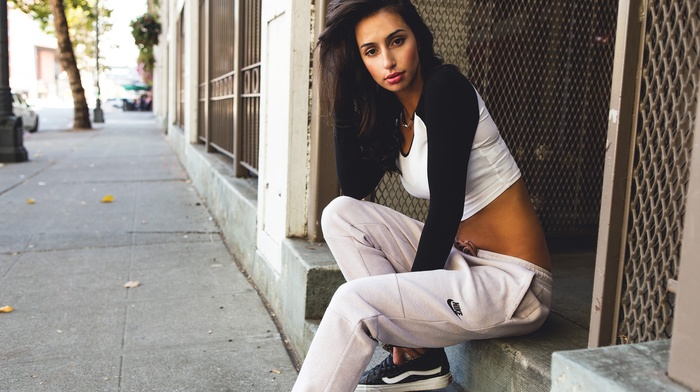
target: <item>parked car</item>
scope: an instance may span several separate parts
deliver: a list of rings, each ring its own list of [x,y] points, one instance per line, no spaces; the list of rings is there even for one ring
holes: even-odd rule
[[[103,106],[112,109],[120,109],[124,111],[131,111],[136,110],[135,103],[134,105],[133,101],[126,98],[110,98],[105,101]]]
[[[15,116],[22,119],[23,129],[27,131],[32,133],[37,132],[39,123],[39,116],[21,96],[13,93],[13,112]]]
[[[106,108],[109,108],[122,109],[122,108],[124,104],[123,100],[119,98],[110,98],[106,100],[105,100],[102,106]]]

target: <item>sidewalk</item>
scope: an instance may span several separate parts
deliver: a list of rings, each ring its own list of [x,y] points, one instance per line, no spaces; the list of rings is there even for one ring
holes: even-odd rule
[[[113,112],[93,131],[80,132],[51,130],[24,135],[31,162],[1,165],[0,170],[0,306],[11,305],[15,311],[0,314],[0,391],[290,391],[297,374],[275,325],[258,294],[238,268],[223,241],[218,228],[149,113]],[[139,281],[138,287],[124,288],[129,281]],[[101,202],[106,195],[114,196],[113,203]]]

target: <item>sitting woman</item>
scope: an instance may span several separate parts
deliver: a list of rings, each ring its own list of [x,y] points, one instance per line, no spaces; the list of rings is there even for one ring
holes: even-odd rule
[[[451,373],[444,347],[470,340],[527,334],[539,328],[549,313],[551,290],[550,260],[544,235],[519,170],[478,92],[455,66],[445,65],[434,52],[432,34],[409,0],[331,0],[327,15],[327,27],[319,38],[320,74],[324,96],[331,104],[335,121],[335,142],[338,174],[343,194],[323,210],[322,225],[326,241],[347,281],[337,290],[321,322],[293,391],[416,391],[443,388],[451,382]],[[398,173],[406,190],[416,197],[431,199],[425,223],[380,205],[362,200],[372,192],[386,172]],[[379,341],[391,354],[375,368],[365,371]]]

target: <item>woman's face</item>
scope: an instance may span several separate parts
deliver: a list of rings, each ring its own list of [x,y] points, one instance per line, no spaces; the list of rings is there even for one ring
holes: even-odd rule
[[[422,88],[422,76],[420,72],[420,65],[417,41],[411,29],[397,13],[389,11],[379,11],[379,12],[363,19],[356,25],[355,30],[357,44],[364,64],[376,83],[380,86],[399,95],[409,93],[419,93]]]

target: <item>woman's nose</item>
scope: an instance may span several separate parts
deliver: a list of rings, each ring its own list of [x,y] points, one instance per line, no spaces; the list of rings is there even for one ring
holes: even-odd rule
[[[383,60],[385,69],[389,69],[393,68],[396,64],[395,60],[393,56],[389,51],[385,51],[384,53]]]

